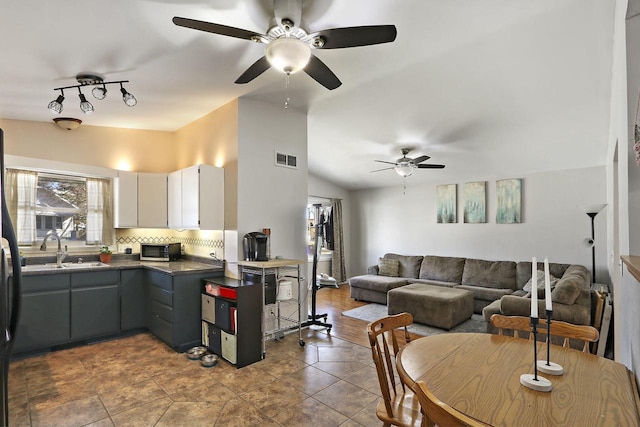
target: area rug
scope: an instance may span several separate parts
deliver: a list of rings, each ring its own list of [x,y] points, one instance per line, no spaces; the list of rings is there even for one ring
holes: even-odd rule
[[[415,323],[408,327],[409,331],[419,335],[426,336],[450,332],[486,332],[486,323],[481,315],[474,313],[470,319],[453,328],[449,331],[442,329],[421,324]],[[370,322],[378,319],[387,316],[387,305],[372,303],[367,305],[342,312],[342,315]]]

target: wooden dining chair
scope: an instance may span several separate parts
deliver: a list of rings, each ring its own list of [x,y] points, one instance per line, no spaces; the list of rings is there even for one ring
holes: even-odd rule
[[[593,327],[586,325],[577,325],[561,321],[552,320],[550,335],[563,338],[563,347],[569,347],[570,339],[575,339],[583,342],[583,351],[589,354],[589,343],[597,342],[599,338],[599,331]],[[508,316],[497,314],[493,314],[490,319],[491,324],[498,329],[498,335],[505,335],[504,330],[513,330],[513,336],[521,336],[518,331],[527,333],[530,340],[534,338],[531,332],[530,318],[522,316]],[[547,321],[544,319],[539,319],[539,334],[546,335],[546,329]]]
[[[416,391],[415,394],[418,399],[422,409],[423,415],[423,421],[422,425],[426,427],[435,425],[443,427],[459,427],[463,426],[480,427],[486,427],[487,425],[460,412],[438,399],[427,387],[423,381],[417,381],[415,387]]]
[[[420,426],[422,417],[419,403],[415,395],[397,378],[396,356],[400,348],[398,341],[401,337],[406,343],[411,342],[407,327],[414,322],[411,313],[401,313],[376,320],[367,325],[367,331],[372,352],[372,357],[376,368],[382,396],[376,410],[376,415],[383,423],[385,427],[392,425],[401,426]]]

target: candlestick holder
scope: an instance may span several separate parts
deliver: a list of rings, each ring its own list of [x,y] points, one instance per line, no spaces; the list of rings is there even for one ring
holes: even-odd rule
[[[552,390],[552,385],[550,381],[543,377],[538,377],[537,356],[537,331],[538,317],[531,317],[531,322],[533,338],[534,352],[534,374],[522,374],[520,377],[520,383],[526,387],[537,391],[548,392]]]
[[[547,374],[559,376],[559,375],[563,375],[563,367],[556,363],[550,361],[550,344],[551,342],[550,337],[552,310],[546,310],[547,322],[547,357],[546,361],[542,360],[537,360],[536,364],[538,370]]]

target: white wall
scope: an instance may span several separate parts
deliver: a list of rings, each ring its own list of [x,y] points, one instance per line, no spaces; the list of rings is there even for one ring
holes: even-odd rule
[[[342,199],[344,248],[346,276],[347,278],[352,276],[351,271],[352,271],[350,254],[351,248],[351,192],[341,187],[314,175],[309,174],[308,179],[308,195],[331,199]]]
[[[462,224],[462,182],[451,182],[446,184],[458,184],[458,224],[437,224],[435,186],[412,186],[408,177],[406,196],[400,187],[354,191],[352,202],[351,260],[354,274],[364,274],[367,266],[377,264],[378,257],[387,252],[408,254],[470,257],[491,260],[504,260],[523,261],[535,256],[539,259],[547,256],[551,262],[583,264],[591,270],[591,250],[582,243],[591,233],[590,220],[583,209],[585,205],[603,203],[606,199],[605,167],[558,171],[519,177],[483,177],[476,180],[487,180],[487,224]],[[522,224],[495,224],[496,205],[495,180],[503,178],[523,178],[522,205]],[[596,244],[596,263],[597,279],[608,283],[608,273],[606,267],[606,244]],[[606,242],[606,210],[596,217],[596,242]]]

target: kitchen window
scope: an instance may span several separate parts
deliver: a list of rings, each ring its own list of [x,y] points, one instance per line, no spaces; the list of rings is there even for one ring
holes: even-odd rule
[[[18,240],[21,245],[38,245],[50,230],[54,230],[61,239],[63,244],[69,246],[78,246],[102,244],[111,244],[112,228],[111,179],[105,179],[25,170],[7,169],[5,187],[10,214],[15,227]]]

